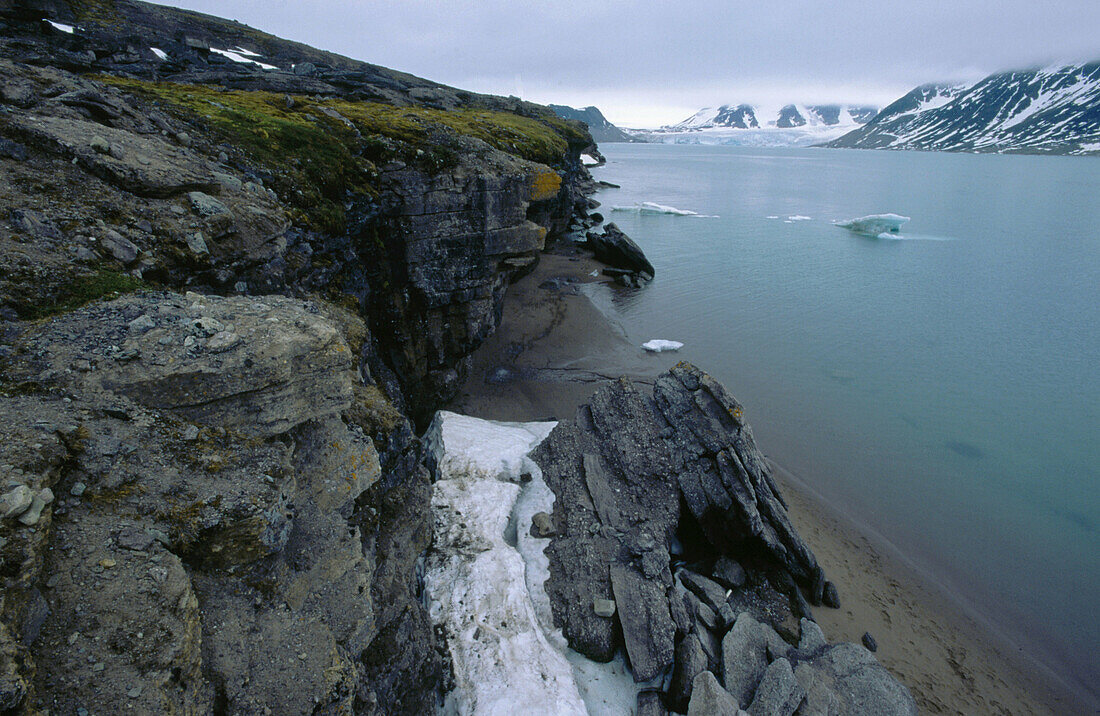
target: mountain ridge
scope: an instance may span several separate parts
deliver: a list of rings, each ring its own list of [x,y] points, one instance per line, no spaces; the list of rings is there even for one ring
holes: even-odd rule
[[[868,123],[823,145],[827,147],[906,150],[1048,154],[1100,154],[1100,60],[1077,64],[1060,64],[1039,68],[994,73],[971,85],[928,84],[919,86],[886,107]]]

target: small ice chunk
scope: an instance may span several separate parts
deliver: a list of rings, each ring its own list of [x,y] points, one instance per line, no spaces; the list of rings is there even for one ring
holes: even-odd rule
[[[676,351],[682,348],[684,344],[682,342],[660,339],[654,339],[642,344],[642,348],[650,352]]]
[[[764,218],[771,220],[776,220],[780,218],[778,215],[769,215]]]
[[[891,213],[866,216],[836,223],[837,226],[848,229],[858,234],[880,238],[882,234],[898,234],[902,225],[910,221],[910,217],[903,216]]]
[[[51,26],[60,31],[69,34],[74,34],[75,28],[74,26],[56,22],[50,20],[46,20]]]
[[[168,56],[166,52],[158,48],[150,47],[150,49],[155,56],[160,60],[167,60]]]
[[[812,217],[807,216],[803,215],[792,215],[788,216],[788,220],[793,222],[794,221],[807,221],[812,220]]]

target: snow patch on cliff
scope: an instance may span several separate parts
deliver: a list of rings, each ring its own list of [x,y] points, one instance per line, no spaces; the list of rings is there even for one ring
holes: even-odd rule
[[[431,502],[433,521],[433,545],[426,562],[425,593],[432,622],[443,630],[454,666],[456,688],[446,697],[445,714],[621,714],[633,711],[637,689],[621,658],[609,664],[597,664],[568,649],[560,629],[554,629],[549,599],[543,587],[550,570],[544,550],[551,540],[531,536],[532,517],[539,512],[553,512],[554,495],[542,478],[541,470],[527,455],[554,429],[556,422],[507,423],[482,420],[440,410],[424,437],[437,471]]]

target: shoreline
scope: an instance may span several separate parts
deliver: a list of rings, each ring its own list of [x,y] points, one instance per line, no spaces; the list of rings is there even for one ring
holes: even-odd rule
[[[790,507],[791,519],[841,593],[841,609],[815,608],[814,615],[830,638],[858,643],[864,631],[872,633],[880,646],[875,656],[911,690],[923,713],[969,714],[982,713],[1094,713],[1087,696],[1076,692],[966,606],[965,600],[917,569],[892,543],[822,496],[812,485],[768,458]],[[518,422],[569,418],[599,385],[623,375],[646,384],[678,362],[674,354],[647,354],[629,340],[624,330],[589,300],[580,285],[609,279],[590,275],[603,267],[586,252],[564,240],[544,253],[534,270],[508,288],[502,321],[496,333],[472,355],[468,377],[446,409],[480,418]]]

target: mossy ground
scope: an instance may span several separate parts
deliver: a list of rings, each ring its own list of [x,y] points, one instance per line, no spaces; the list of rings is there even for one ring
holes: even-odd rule
[[[101,269],[95,273],[78,277],[50,300],[38,306],[32,318],[43,318],[74,310],[93,301],[103,298],[110,298],[148,288],[148,284],[130,275],[107,269]]]
[[[199,120],[215,135],[213,139],[233,145],[276,177],[276,190],[298,210],[297,221],[320,230],[337,231],[343,229],[344,215],[343,203],[347,192],[372,194],[377,164],[396,158],[435,174],[456,164],[461,151],[454,139],[458,136],[474,137],[501,151],[551,166],[563,164],[570,144],[583,138],[580,130],[566,122],[548,117],[533,118],[507,112],[482,109],[445,110],[422,107],[400,107],[379,103],[291,96],[262,91],[246,91],[170,83],[156,83],[117,77],[100,77],[105,82],[147,98],[187,120]]]

